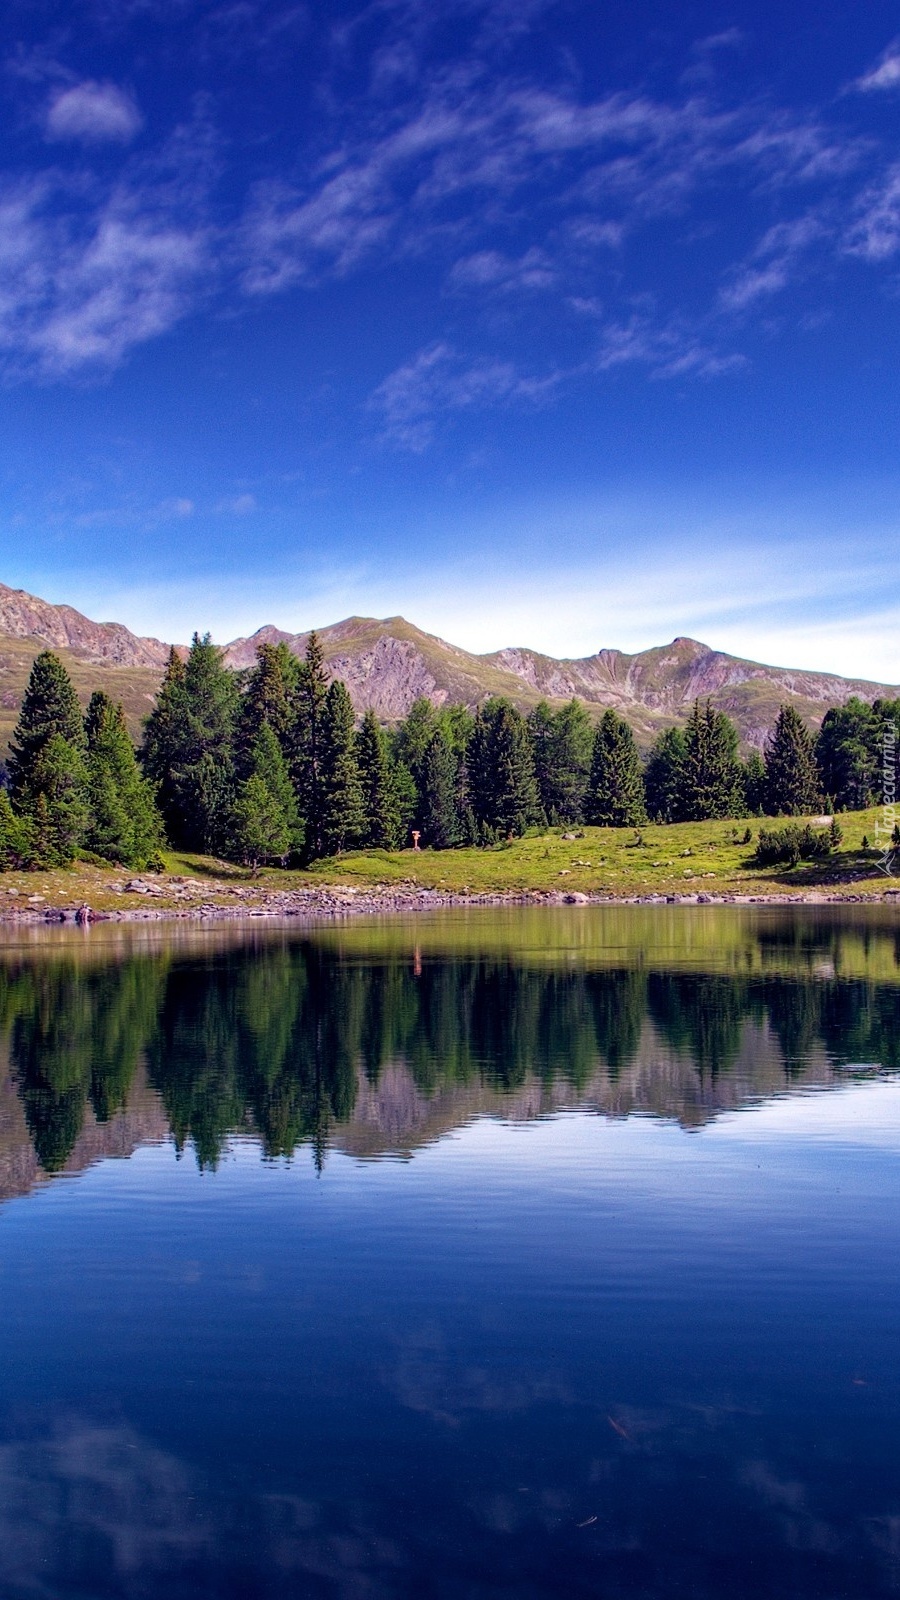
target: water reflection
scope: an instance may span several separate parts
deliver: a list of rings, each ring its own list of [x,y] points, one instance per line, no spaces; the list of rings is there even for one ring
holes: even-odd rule
[[[900,1063],[900,947],[893,914],[695,912],[676,917],[654,912],[537,913],[299,932],[233,932],[212,938],[58,939],[7,948],[0,959],[0,1027],[8,1054],[8,1081],[0,1113],[0,1193],[22,1188],[11,1173],[23,1154],[10,1099],[17,1096],[35,1160],[47,1175],[64,1169],[88,1130],[91,1151],[102,1150],[105,1126],[119,1138],[128,1109],[155,1104],[179,1150],[191,1145],[201,1167],[215,1167],[228,1136],[241,1131],[257,1137],[267,1158],[288,1157],[305,1146],[321,1168],[330,1140],[362,1154],[414,1146],[483,1110],[520,1118],[568,1104],[590,1105],[607,1114],[652,1113],[695,1125],[732,1106],[804,1086],[845,1080],[848,1071],[895,1071]]]
[[[0,1196],[43,1190],[0,1213],[0,1594],[13,1600],[240,1600],[288,1595],[393,1600],[618,1595],[666,1600],[896,1594],[900,1581],[898,1206],[900,969],[893,912],[515,912],[309,929],[95,930],[10,941],[0,952]],[[133,1151],[70,1184],[44,1181]],[[349,1161],[341,1156],[416,1155],[412,1161]]]

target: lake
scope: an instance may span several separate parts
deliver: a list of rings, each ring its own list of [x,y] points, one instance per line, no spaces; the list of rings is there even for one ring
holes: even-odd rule
[[[0,1593],[4,1600],[184,1600],[282,1596],[502,1600],[568,1596],[855,1600],[900,1592],[900,924],[892,908],[621,907],[490,910],[309,928],[264,924],[0,932]]]

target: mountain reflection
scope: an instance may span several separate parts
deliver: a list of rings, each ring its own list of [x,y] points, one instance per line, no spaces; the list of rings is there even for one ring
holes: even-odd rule
[[[522,1118],[578,1103],[610,1115],[656,1114],[693,1126],[727,1109],[801,1086],[845,1081],[848,1071],[895,1071],[900,1063],[900,942],[891,915],[758,915],[718,910],[703,919],[627,916],[618,911],[570,919],[533,911],[516,918],[259,934],[234,932],[216,942],[169,938],[80,945],[65,939],[7,949],[0,961],[0,1031],[8,1062],[0,1095],[0,1194],[16,1193],[30,1185],[25,1137],[38,1167],[49,1174],[169,1133],[180,1150],[190,1145],[202,1167],[214,1167],[230,1135],[255,1136],[268,1158],[288,1157],[305,1145],[321,1167],[329,1142],[361,1155],[408,1150],[480,1112]],[[84,1159],[72,1155],[90,1133]]]

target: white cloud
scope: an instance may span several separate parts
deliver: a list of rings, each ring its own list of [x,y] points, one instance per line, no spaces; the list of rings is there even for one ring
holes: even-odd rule
[[[887,91],[900,88],[900,39],[893,41],[886,49],[875,66],[855,81],[852,87],[864,93]]]
[[[211,230],[205,218],[208,185],[206,137],[202,129],[182,129],[154,160],[129,161],[106,187],[81,172],[72,177],[55,169],[22,181],[0,181],[0,351],[8,377],[34,374],[55,379],[116,366],[132,348],[169,330],[196,302],[197,294],[208,286],[214,267]]]
[[[452,288],[465,290],[500,289],[506,292],[539,291],[552,288],[557,280],[557,272],[544,251],[534,247],[514,259],[496,250],[483,250],[460,259],[451,270],[448,280]]]
[[[114,84],[88,80],[56,92],[47,110],[45,129],[48,140],[75,141],[87,144],[117,143],[122,144],[130,142],[142,128],[143,120],[134,99]]]
[[[434,20],[422,0],[383,1],[346,25],[347,40],[368,41],[371,90],[350,107],[338,96],[331,140],[324,119],[315,144],[299,148],[292,173],[269,174],[242,196],[236,183],[211,229],[212,162],[195,132],[181,132],[152,163],[109,149],[122,168],[105,182],[92,170],[52,170],[0,183],[0,342],[8,372],[55,377],[112,367],[137,345],[168,330],[219,283],[234,296],[282,293],[403,259],[430,262],[448,289],[494,305],[495,328],[527,315],[537,293],[565,319],[580,308],[606,307],[596,352],[542,377],[523,377],[505,350],[450,367],[414,356],[380,386],[379,400],[394,436],[423,449],[438,404],[451,412],[549,393],[569,378],[639,360],[655,375],[714,374],[736,366],[738,321],[788,285],[824,271],[843,250],[878,265],[900,245],[900,179],[877,147],[816,111],[787,111],[762,98],[730,99],[713,77],[702,91],[684,84],[666,96],[637,87],[586,98],[562,75],[554,85],[510,76],[500,58],[470,50],[439,71],[429,66],[422,44]],[[720,193],[747,197],[748,230],[764,207],[778,220],[757,246],[746,240],[729,269],[722,232],[695,273],[672,273],[655,319],[634,316],[639,239],[646,226],[674,225],[673,250],[686,251],[694,220],[702,233]],[[143,124],[135,100],[115,83],[67,78],[45,113],[47,137],[87,145],[127,146]],[[474,5],[481,37],[500,53],[519,25],[516,5]],[[892,45],[860,85],[888,87],[900,45]],[[741,41],[731,30],[696,47],[703,60]],[[374,49],[367,29],[375,14],[393,21]],[[193,160],[199,172],[187,183],[183,174]]]
[[[876,182],[864,190],[858,202],[857,215],[845,236],[845,247],[847,252],[874,263],[881,262],[895,255],[900,247],[900,162],[893,166]]]
[[[799,274],[801,257],[827,233],[823,220],[812,212],[789,223],[779,223],[768,230],[753,252],[750,262],[734,269],[731,279],[720,291],[719,303],[726,311],[743,312],[763,298],[781,291]]]
[[[245,214],[240,245],[246,259],[244,284],[249,293],[270,293],[356,268],[369,256],[444,251],[448,241],[468,239],[526,204],[532,230],[545,236],[515,256],[505,255],[494,244],[467,249],[454,270],[454,284],[478,275],[502,289],[543,287],[564,276],[571,247],[606,250],[649,217],[681,210],[702,187],[743,176],[745,184],[805,185],[846,173],[861,159],[859,141],[831,134],[819,119],[750,104],[723,111],[697,95],[667,101],[619,91],[586,103],[566,92],[492,79],[470,65],[430,79],[386,131],[379,125],[349,133],[303,184],[262,184]]]
[[[553,391],[562,379],[563,373],[534,376],[521,373],[511,361],[468,360],[447,343],[437,342],[419,351],[413,358],[396,369],[379,386],[371,397],[370,406],[382,416],[385,436],[406,449],[419,452],[426,448],[434,434],[437,416],[510,401],[537,403]]]
[[[217,503],[215,510],[237,516],[245,516],[253,513],[257,508],[257,502],[253,494],[245,492],[234,496],[224,498]]]

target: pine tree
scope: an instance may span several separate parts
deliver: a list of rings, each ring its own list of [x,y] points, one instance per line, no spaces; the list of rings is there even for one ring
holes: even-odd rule
[[[880,726],[872,707],[853,696],[842,706],[829,709],[824,718],[814,746],[822,791],[837,810],[862,809],[875,802],[881,788],[881,753],[878,747]]]
[[[290,847],[290,831],[283,807],[272,794],[264,780],[255,771],[240,787],[232,810],[231,827],[234,846],[240,858],[248,865],[255,877],[262,863],[286,856]]]
[[[364,824],[359,776],[356,759],[353,708],[345,685],[338,679],[329,684],[322,719],[321,757],[322,818],[321,823],[322,847],[325,854],[336,854],[356,844],[362,833]]]
[[[60,737],[77,750],[83,749],[85,740],[82,715],[73,685],[60,659],[50,650],[41,653],[34,661],[11,745],[9,768],[11,791],[14,804],[23,806],[36,792],[34,769],[42,752],[53,737]]]
[[[324,748],[324,727],[329,680],[324,665],[324,653],[317,634],[314,630],[309,636],[304,660],[298,666],[293,694],[293,716],[288,738],[291,770],[305,831],[305,856],[310,859],[322,856],[325,848],[325,818],[326,800],[323,770]]]
[[[483,835],[521,835],[526,828],[539,820],[541,812],[527,727],[519,712],[507,700],[496,698],[486,701],[476,716],[470,751],[470,784],[474,816]]]
[[[645,793],[640,763],[631,726],[609,708],[604,714],[596,730],[585,807],[586,820],[593,825],[620,827],[627,826],[636,827],[646,822]]]
[[[145,867],[157,857],[164,843],[164,830],[149,781],[140,772],[125,722],[122,706],[113,703],[106,694],[97,691],[92,697],[85,720],[87,743],[86,761],[90,815],[85,842],[89,849],[109,860],[133,867]]]
[[[395,736],[394,751],[396,762],[410,773],[415,787],[415,803],[412,813],[408,818],[408,826],[423,831],[424,781],[424,769],[425,755],[438,723],[437,709],[427,697],[421,696],[414,701],[406,717],[400,725]]]
[[[255,667],[249,675],[240,708],[236,736],[236,756],[238,771],[246,776],[252,768],[252,750],[259,731],[267,725],[275,735],[283,752],[289,752],[291,727],[295,713],[294,702],[300,676],[300,664],[282,640],[276,646],[264,641],[257,647]]]
[[[476,844],[478,839],[478,828],[473,809],[470,770],[470,755],[472,739],[470,734],[465,745],[458,753],[456,759],[455,804],[459,830],[459,844],[468,846]],[[541,804],[538,798],[538,812]],[[474,719],[471,728],[474,730]]]
[[[769,815],[807,815],[818,808],[820,801],[819,777],[813,740],[795,707],[785,703],[780,708],[775,725],[766,746],[765,757],[766,779],[766,808]]]
[[[154,708],[145,722],[141,756],[141,764],[146,775],[155,787],[161,812],[171,832],[177,835],[179,820],[176,771],[179,767],[183,735],[188,713],[185,684],[186,671],[184,661],[172,646]]]
[[[264,722],[259,729],[249,754],[249,775],[260,778],[281,811],[287,832],[288,843],[285,849],[277,853],[284,856],[291,851],[299,851],[303,843],[303,826],[285,758],[275,732],[269,724]]]
[[[551,713],[547,703],[542,701],[529,716],[528,723],[541,806],[548,821],[565,825],[582,822],[591,762],[594,736],[590,720],[582,703],[574,698],[556,713]]]
[[[527,721],[536,781],[541,808],[547,821],[552,823],[558,820],[555,813],[554,716],[548,702],[542,699],[529,714]]]
[[[647,813],[651,819],[666,823],[682,820],[680,811],[683,771],[686,755],[685,733],[679,728],[674,727],[665,730],[658,736],[652,748],[644,774]]]
[[[698,699],[695,703],[685,730],[685,757],[681,775],[679,811],[683,820],[705,820],[738,816],[743,808],[743,788],[737,751],[738,741],[737,731],[727,716],[713,708],[709,699],[702,708]]]
[[[767,782],[765,765],[762,757],[758,751],[753,749],[743,765],[742,776],[745,812],[749,815],[760,815],[765,812],[767,800]]]
[[[391,769],[386,738],[372,710],[367,710],[356,738],[355,751],[361,792],[363,821],[360,842],[363,846],[379,849],[392,849],[396,847],[399,828],[399,810]]]
[[[889,800],[892,789],[894,801],[900,793],[900,700],[876,699],[872,707],[874,723],[873,742],[877,755],[878,776],[876,786],[879,800]]]
[[[436,849],[451,848],[461,843],[462,833],[457,805],[458,764],[443,728],[437,726],[426,750],[422,767],[422,789],[423,793],[421,819],[425,843]]]
[[[398,821],[397,838],[400,845],[408,841],[411,830],[415,827],[419,806],[419,796],[417,787],[411,771],[405,763],[394,759],[391,765],[391,784],[393,801]]]
[[[238,705],[238,688],[234,676],[224,665],[221,652],[207,636],[194,635],[182,678],[171,657],[160,698],[166,697],[162,716],[149,718],[144,745],[144,765],[150,777],[157,782],[170,834],[177,843],[189,849],[211,851],[224,843],[232,804],[234,783],[233,738]]]
[[[298,850],[303,843],[303,824],[288,770],[288,765],[274,729],[267,723],[263,723],[250,750],[250,771],[266,783],[266,788],[282,809],[287,824],[291,850]]]
[[[31,818],[14,812],[6,789],[0,789],[0,871],[17,870],[30,865],[34,857],[34,826]]]
[[[34,826],[34,851],[37,864],[46,867],[70,865],[82,846],[90,817],[85,766],[80,749],[56,732],[36,755],[29,783],[29,800],[27,812]]]

